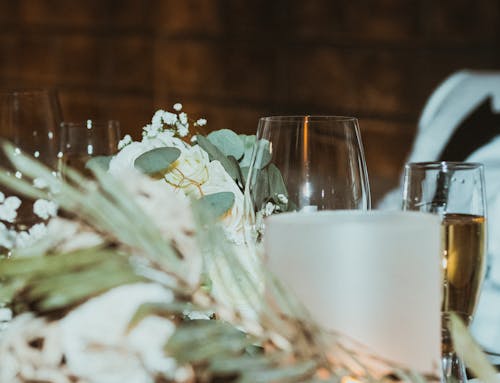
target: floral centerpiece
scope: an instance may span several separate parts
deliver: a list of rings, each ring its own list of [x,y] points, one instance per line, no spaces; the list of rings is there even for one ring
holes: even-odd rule
[[[0,382],[18,383],[83,383],[242,382],[337,382],[345,380],[376,381],[385,379],[376,371],[392,371],[392,378],[420,383],[424,377],[380,359],[342,335],[326,332],[314,323],[300,304],[261,266],[258,256],[251,251],[239,252],[243,247],[242,204],[247,160],[255,138],[224,130],[205,135],[191,135],[186,114],[157,111],[151,124],[145,127],[142,142],[134,142],[127,136],[120,144],[120,152],[111,159],[97,158],[88,164],[95,178],[89,180],[69,168],[63,181],[37,161],[16,152],[12,146],[5,145],[6,155],[25,176],[22,180],[0,171],[0,183],[31,198],[52,202],[68,213],[65,218],[52,216],[43,227],[44,235],[20,247],[13,247],[11,256],[0,261],[0,303],[13,309],[14,318],[0,334]],[[269,202],[285,209],[283,187],[270,188]],[[479,363],[473,364],[486,380],[495,375],[482,358]],[[460,329],[458,340],[470,342],[466,330]],[[6,199],[4,203],[10,210],[18,202]],[[218,294],[209,281],[218,285],[225,294]],[[193,127],[203,127],[206,121],[198,120]],[[241,308],[242,300],[251,313]],[[473,356],[483,356],[474,349]],[[260,287],[265,281],[266,293]]]

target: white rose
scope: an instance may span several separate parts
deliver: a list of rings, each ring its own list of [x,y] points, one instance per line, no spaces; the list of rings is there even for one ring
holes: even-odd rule
[[[208,155],[205,151],[198,146],[193,146],[181,153],[180,157],[171,165],[171,170],[165,174],[165,180],[177,190],[181,190],[187,195],[199,198],[204,194],[202,190],[203,185],[209,180],[209,169],[210,163]]]
[[[232,192],[235,197],[234,203],[231,209],[226,213],[222,219],[223,226],[227,237],[231,242],[238,244],[244,244],[244,198],[243,194],[233,179],[226,171],[219,161],[211,161],[208,166],[208,181],[201,186],[201,189],[204,195],[212,194],[220,192]]]
[[[177,366],[174,360],[164,355],[163,347],[175,330],[175,325],[167,319],[158,317],[149,317],[140,322],[132,331],[128,331],[129,322],[141,304],[149,302],[173,302],[173,293],[159,285],[142,283],[117,287],[102,295],[88,301],[72,311],[60,321],[60,340],[68,368],[74,375],[92,382],[121,383],[121,382],[152,383],[156,374],[161,373],[168,377],[174,376]]]
[[[110,162],[109,167],[109,173],[115,176],[120,176],[127,173],[131,168],[134,168],[134,161],[142,154],[154,148],[148,143],[142,142],[132,142],[126,146],[113,157]]]

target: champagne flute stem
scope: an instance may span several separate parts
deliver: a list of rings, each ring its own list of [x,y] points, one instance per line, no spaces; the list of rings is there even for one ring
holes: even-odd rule
[[[467,382],[467,377],[465,367],[462,361],[455,352],[451,352],[443,355],[442,358],[442,368],[443,374],[441,379],[442,383],[463,383]]]

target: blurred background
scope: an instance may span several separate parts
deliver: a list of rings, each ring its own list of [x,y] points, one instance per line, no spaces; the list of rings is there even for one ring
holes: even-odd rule
[[[211,129],[229,128],[240,132],[254,133],[259,116],[281,114],[320,114],[357,116],[360,120],[374,200],[396,184],[413,139],[420,111],[433,89],[451,73],[460,69],[500,69],[500,2],[496,0],[307,0],[92,0],[78,1],[56,0],[0,0],[0,88],[54,87],[58,89],[65,120],[74,121],[90,118],[113,118],[121,121],[122,131],[138,138],[142,129],[157,108],[170,109],[175,102],[183,103],[184,109],[192,118],[206,117]]]

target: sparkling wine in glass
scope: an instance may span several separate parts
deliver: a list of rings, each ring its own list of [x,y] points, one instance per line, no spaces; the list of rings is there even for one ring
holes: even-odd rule
[[[471,322],[479,298],[480,288],[484,277],[486,262],[486,216],[484,174],[483,165],[476,163],[450,162],[427,162],[425,163],[409,163],[405,168],[403,198],[403,210],[417,210],[437,214],[441,217],[442,227],[442,259],[443,277],[442,326],[442,351],[443,381],[448,382],[453,380],[466,381],[465,367],[455,353],[448,327],[450,312],[456,312],[468,326]]]
[[[245,189],[245,214],[247,226],[247,241],[259,240],[264,228],[264,217],[287,211],[300,211],[305,212],[340,209],[357,209],[366,210],[370,208],[370,195],[368,178],[361,138],[357,119],[350,117],[322,116],[284,116],[282,117],[266,117],[260,119]]]
[[[64,177],[66,167],[71,167],[88,176],[92,175],[86,165],[89,160],[98,156],[108,156],[116,153],[120,135],[120,129],[119,122],[114,120],[102,121],[87,120],[83,122],[62,122],[61,127],[62,143],[63,151],[61,172]]]

